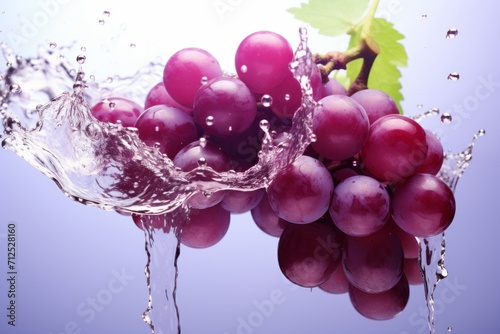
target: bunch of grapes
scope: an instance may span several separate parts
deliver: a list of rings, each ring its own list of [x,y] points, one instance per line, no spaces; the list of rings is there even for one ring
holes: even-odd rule
[[[419,284],[423,282],[418,261],[418,238],[424,238],[440,234],[451,224],[455,211],[455,201],[451,189],[436,176],[443,162],[443,148],[437,137],[412,119],[401,114],[394,100],[381,90],[365,89],[348,96],[345,88],[332,78],[323,83],[319,66],[315,66],[309,78],[314,98],[320,105],[313,117],[314,140],[302,155],[276,174],[267,188],[250,191],[223,190],[209,195],[199,193],[189,198],[190,212],[179,236],[182,244],[190,247],[201,248],[212,246],[222,239],[228,229],[231,215],[250,211],[257,226],[266,233],[279,238],[277,254],[281,271],[292,283],[309,288],[316,287],[333,294],[348,293],[355,309],[365,317],[378,320],[391,319],[403,310],[409,298],[409,284]],[[155,146],[183,171],[189,171],[203,165],[218,171],[244,171],[257,163],[263,136],[261,127],[263,119],[270,125],[274,142],[278,145],[289,133],[292,117],[301,104],[302,88],[288,67],[294,56],[292,48],[285,38],[273,32],[260,31],[247,36],[238,47],[235,58],[236,75],[224,74],[217,60],[207,51],[196,48],[182,49],[171,56],[164,67],[163,80],[151,89],[142,107],[131,101],[119,97],[105,99],[90,109],[97,119],[137,128],[140,139],[149,146]],[[163,228],[163,221],[159,218],[147,220],[154,228]],[[143,223],[138,215],[132,215],[140,229]]]

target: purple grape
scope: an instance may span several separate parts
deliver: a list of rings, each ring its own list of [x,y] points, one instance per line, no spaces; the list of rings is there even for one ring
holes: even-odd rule
[[[133,127],[139,115],[143,112],[143,108],[133,101],[119,97],[110,97],[99,102],[90,109],[92,115],[101,122],[107,122],[116,124],[121,123],[125,127]]]
[[[234,214],[238,214],[246,212],[251,210],[258,205],[263,196],[265,192],[265,189],[257,189],[252,191],[245,191],[231,190],[227,191],[227,195],[223,198],[221,202],[221,206],[226,210]]]
[[[230,222],[230,213],[225,210],[219,205],[215,205],[204,209],[190,209],[186,221],[182,227],[180,240],[182,244],[194,248],[206,248],[214,245],[220,241],[225,235],[228,230]]]
[[[337,269],[328,280],[323,283],[319,286],[320,289],[326,292],[334,294],[339,294],[348,293],[350,284],[345,275],[342,265],[339,265]]]
[[[442,166],[444,158],[444,150],[442,145],[438,137],[428,129],[425,129],[426,135],[426,141],[428,145],[428,151],[425,159],[422,165],[421,165],[416,169],[415,173],[427,173],[435,175],[439,172]]]
[[[279,237],[282,233],[285,227],[289,223],[279,217],[270,206],[268,198],[267,193],[264,193],[262,198],[255,208],[252,209],[251,212],[252,217],[257,226],[264,232],[272,236]]]
[[[175,107],[184,111],[190,113],[192,108],[188,108],[180,104],[171,97],[166,90],[163,82],[159,82],[149,91],[146,97],[145,102],[144,109],[147,109],[152,106],[159,105],[165,105]]]

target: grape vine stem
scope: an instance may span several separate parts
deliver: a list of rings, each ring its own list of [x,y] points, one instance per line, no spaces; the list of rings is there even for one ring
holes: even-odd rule
[[[360,32],[361,37],[358,44],[344,52],[335,51],[331,51],[324,54],[317,53],[313,55],[313,61],[318,64],[323,65],[320,68],[323,82],[327,82],[330,74],[336,70],[345,70],[348,63],[357,59],[363,59],[363,63],[359,73],[348,89],[348,95],[352,95],[358,91],[368,88],[368,80],[371,69],[376,58],[380,52],[380,48],[371,35],[371,27],[375,13],[379,0],[373,0],[366,16],[357,23],[351,30],[351,35],[355,32]]]

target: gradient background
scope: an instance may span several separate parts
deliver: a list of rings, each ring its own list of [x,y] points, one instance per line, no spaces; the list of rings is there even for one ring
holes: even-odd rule
[[[380,2],[379,14],[391,20],[406,37],[404,44],[409,55],[409,67],[403,70],[404,112],[414,114],[435,106],[453,115],[452,124],[442,124],[437,117],[425,120],[423,125],[440,133],[446,149],[456,152],[466,147],[477,130],[484,127],[488,134],[477,142],[472,163],[457,188],[457,215],[448,232],[446,266],[450,275],[436,290],[436,333],[445,333],[450,325],[453,333],[500,333],[500,289],[498,208],[499,126],[500,76],[498,38],[500,5],[495,0],[467,1],[418,1],[393,0]],[[80,205],[67,199],[52,182],[11,152],[0,149],[0,333],[58,334],[63,333],[151,333],[140,317],[147,304],[147,294],[144,273],[146,259],[143,236],[129,218]],[[189,46],[205,48],[218,58],[223,68],[233,71],[232,60],[239,41],[255,30],[273,30],[283,35],[295,46],[298,40],[297,30],[302,24],[285,11],[301,1],[228,0],[156,1],[148,0],[128,3],[117,1],[35,0],[3,1],[0,5],[0,41],[9,42],[20,55],[33,55],[38,44],[53,42],[63,45],[74,40],[87,47],[85,71],[101,80],[113,74],[130,74],[147,61],[159,56],[165,60],[178,49]],[[346,295],[329,295],[317,289],[310,290],[296,287],[284,281],[276,260],[276,239],[260,232],[249,215],[233,216],[230,230],[222,242],[207,250],[181,249],[178,297],[183,334],[284,333],[389,333],[394,334],[427,333],[423,286],[412,287],[410,301],[405,311],[394,320],[382,322],[370,321],[357,314]],[[18,311],[16,328],[7,326],[6,249],[7,223],[17,222]],[[346,49],[346,39],[321,37],[310,28],[310,47],[315,52]],[[238,331],[239,324],[256,318],[257,304],[270,299],[272,294],[281,294],[280,303],[257,325]],[[445,40],[446,30],[457,27],[460,35],[454,40]],[[38,23],[37,29],[26,35],[26,21]],[[102,302],[93,314],[88,304],[92,298]],[[445,80],[449,72],[460,72],[460,81]],[[21,44],[12,45],[12,34],[25,37]],[[223,4],[225,11],[217,12],[214,6]],[[107,21],[102,27],[98,22],[101,18]],[[108,17],[102,14],[106,9],[112,14]],[[115,280],[119,272],[123,281]]]

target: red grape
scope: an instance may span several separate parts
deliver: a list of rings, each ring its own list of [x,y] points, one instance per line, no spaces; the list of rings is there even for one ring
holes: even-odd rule
[[[322,93],[323,97],[325,97],[331,95],[347,95],[347,91],[345,87],[341,84],[334,78],[330,77],[327,82],[323,84]]]
[[[254,221],[259,228],[266,233],[272,236],[278,237],[282,235],[283,230],[288,223],[284,220],[280,218],[270,206],[268,198],[267,193],[264,193],[263,197],[256,207],[251,210],[251,214]]]
[[[222,76],[222,71],[218,62],[210,53],[202,49],[196,48],[185,48],[177,52],[169,58],[164,68],[163,76],[163,80],[166,90],[173,99],[182,105],[191,109],[193,106],[194,97],[197,91],[202,85],[204,81],[210,80],[216,77]]]
[[[409,286],[407,278],[403,274],[395,286],[387,291],[379,293],[368,293],[358,289],[354,286],[351,285],[349,289],[349,295],[351,302],[356,310],[365,317],[374,320],[388,320],[393,318],[403,311],[407,304],[409,299]]]
[[[417,122],[405,116],[392,114],[381,117],[371,125],[366,141],[361,150],[361,155],[366,169],[373,175],[380,180],[394,182],[398,182],[414,174],[417,168],[424,163],[428,148],[425,131]]]
[[[415,259],[405,259],[404,264],[404,273],[407,278],[410,285],[420,285],[424,283],[423,277],[420,268],[420,264],[418,258],[413,258]]]
[[[192,116],[177,108],[164,105],[156,105],[147,109],[140,115],[135,124],[139,131],[139,138],[149,146],[155,146],[158,142],[160,151],[165,154],[171,159],[185,146],[198,139],[198,132],[194,120]]]
[[[318,219],[325,214],[328,209],[333,189],[333,180],[327,169],[316,159],[302,155],[291,164],[279,171],[271,182],[267,190],[270,204],[274,211],[282,218],[290,222],[300,224],[309,223]]]
[[[370,124],[372,124],[378,119],[383,116],[390,114],[398,114],[400,113],[396,103],[388,94],[382,91],[373,89],[365,89],[354,93],[351,97],[357,101],[364,109],[369,119]]]
[[[329,209],[330,214],[337,227],[348,235],[355,236],[366,236],[382,228],[388,219],[390,210],[390,199],[389,195],[383,186],[376,180],[368,176],[360,175],[350,177],[339,184],[334,190],[332,200]]]
[[[399,281],[403,271],[403,263],[404,257],[401,243],[397,235],[388,227],[384,226],[381,230],[367,236],[361,237],[346,236],[343,257],[343,265],[346,276],[350,283],[357,288],[370,293],[377,293],[389,290]]]
[[[194,109],[193,111],[196,122],[204,129],[207,134],[219,136],[226,136],[235,133],[241,133],[251,126],[256,116],[257,111],[256,102],[254,96],[241,80],[228,77],[218,77],[201,86],[197,92],[194,99]]]
[[[168,92],[167,92],[163,82],[160,82],[154,86],[148,93],[146,97],[145,102],[144,109],[147,109],[152,106],[159,105],[165,105],[175,107],[184,111],[191,113],[192,108],[188,108],[180,104],[172,98]]]
[[[228,230],[230,222],[230,213],[225,210],[219,205],[215,205],[204,209],[190,209],[186,221],[182,227],[180,240],[182,244],[194,248],[206,248],[212,246],[220,241],[225,235]]]
[[[258,205],[263,196],[265,189],[257,189],[252,191],[248,191],[228,190],[226,196],[222,199],[221,204],[222,207],[229,212],[237,214],[242,213],[249,211]]]
[[[339,294],[348,293],[350,284],[345,275],[344,270],[342,265],[339,265],[336,271],[332,274],[330,278],[319,286],[320,289],[326,292],[334,294]]]
[[[293,52],[291,46],[285,38],[278,34],[268,31],[260,31],[251,34],[244,39],[237,48],[235,59],[235,65],[238,76],[248,87],[252,92],[257,93],[265,94],[281,83],[286,77],[290,71],[288,67],[293,57]]]
[[[368,118],[364,110],[356,101],[349,97],[340,95],[330,95],[320,100],[322,107],[315,112],[313,118],[313,130],[317,137],[316,141],[312,143],[312,146],[319,154],[328,159],[335,160],[341,160],[349,158],[357,154],[363,145],[368,134],[369,124]]]
[[[442,166],[444,158],[444,150],[442,145],[438,137],[433,133],[430,130],[426,129],[426,141],[428,145],[428,151],[425,159],[422,165],[421,165],[416,169],[415,173],[427,173],[436,175],[440,170]]]
[[[447,184],[435,176],[430,174],[416,174],[404,182],[396,186],[392,198],[392,215],[396,224],[408,233],[418,237],[428,237],[437,235],[443,232],[451,223],[454,217],[456,205],[454,195],[452,191]]]
[[[133,101],[119,97],[110,97],[99,102],[90,109],[92,115],[101,122],[107,122],[116,124],[121,123],[125,127],[133,127],[139,115],[143,112],[143,108]]]
[[[341,254],[341,243],[342,235],[329,224],[317,222],[307,224],[288,224],[285,228],[280,238],[278,245],[278,260],[280,268],[284,275],[292,282],[298,285],[306,287],[316,287],[323,283],[333,274],[340,264]]]

